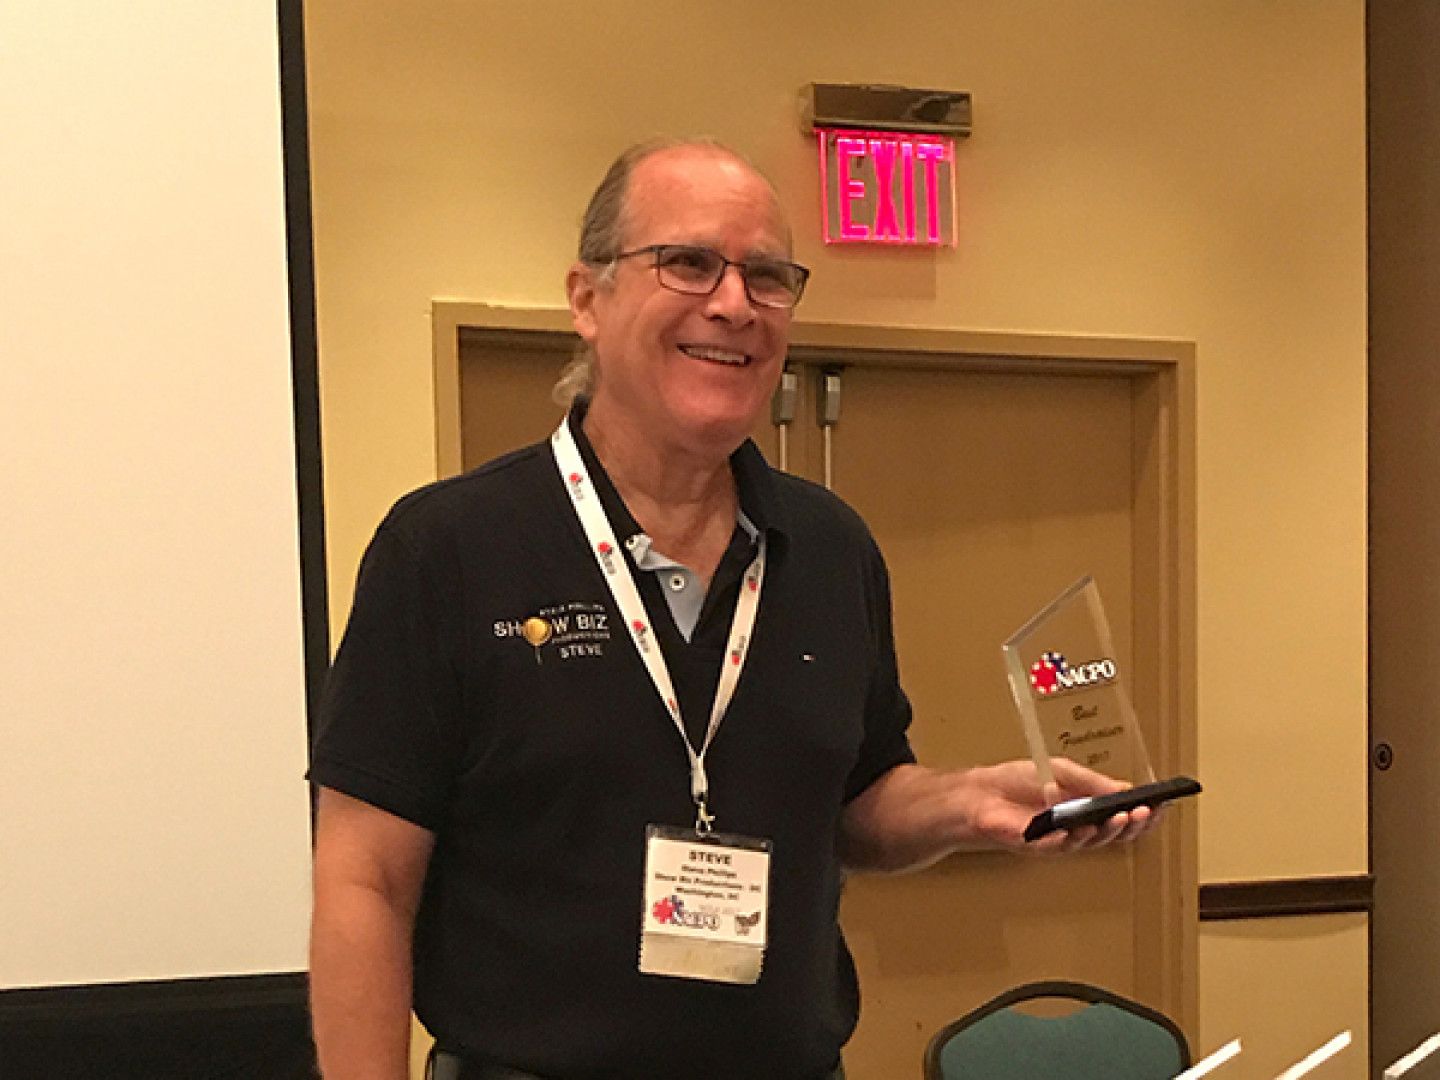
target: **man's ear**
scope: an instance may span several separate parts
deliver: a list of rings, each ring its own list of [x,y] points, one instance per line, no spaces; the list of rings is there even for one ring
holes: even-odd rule
[[[597,322],[595,309],[598,293],[595,268],[585,263],[576,261],[566,274],[566,290],[573,324],[578,335],[588,344],[593,344],[597,331]]]

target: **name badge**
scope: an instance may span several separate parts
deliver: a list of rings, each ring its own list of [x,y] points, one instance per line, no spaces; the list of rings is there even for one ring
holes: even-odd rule
[[[639,970],[647,974],[751,985],[761,976],[768,931],[770,841],[718,833],[701,835],[690,829],[650,825],[646,831],[645,883]]]

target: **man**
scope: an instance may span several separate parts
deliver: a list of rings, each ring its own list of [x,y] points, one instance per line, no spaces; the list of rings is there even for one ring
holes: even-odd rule
[[[552,440],[404,498],[382,524],[362,566],[351,622],[337,659],[310,776],[319,785],[312,968],[316,1036],[328,1080],[405,1077],[410,1006],[438,1040],[437,1077],[814,1078],[834,1076],[859,1008],[854,972],[836,922],[842,868],[911,869],[966,848],[1021,848],[1025,822],[1054,799],[1110,791],[1117,785],[1068,762],[1055,762],[1060,791],[1043,792],[1025,761],[943,774],[915,764],[906,736],[911,711],[896,678],[885,567],[860,519],[826,491],[768,468],[746,436],[768,403],[784,362],[789,324],[809,272],[791,262],[790,235],[774,189],[734,153],[709,143],[656,143],[623,154],[593,197],[567,287],[574,324],[593,362],[588,387]],[[1132,838],[1147,827],[1147,810],[1030,845],[1058,851]]]

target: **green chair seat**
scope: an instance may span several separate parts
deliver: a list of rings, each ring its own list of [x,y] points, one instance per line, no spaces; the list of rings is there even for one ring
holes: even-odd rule
[[[1170,1080],[1191,1064],[1187,1041],[1176,1025],[1162,1014],[1106,990],[1084,984],[1054,981],[1030,984],[1008,991],[939,1031],[926,1051],[926,1080]],[[1064,1016],[1039,1016],[1017,1010],[1017,1004],[1055,998],[1079,1003],[1080,1007]]]

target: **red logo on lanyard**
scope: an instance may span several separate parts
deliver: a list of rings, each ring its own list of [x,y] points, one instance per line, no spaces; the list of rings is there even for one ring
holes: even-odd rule
[[[737,641],[730,654],[731,660],[733,665],[738,666],[741,664],[745,647],[747,642],[747,637],[742,635]]]
[[[615,566],[613,558],[613,548],[608,542],[602,541],[596,545],[597,552],[607,573],[611,574],[615,573]]]

